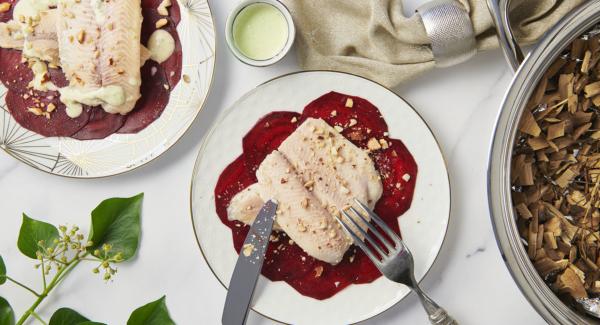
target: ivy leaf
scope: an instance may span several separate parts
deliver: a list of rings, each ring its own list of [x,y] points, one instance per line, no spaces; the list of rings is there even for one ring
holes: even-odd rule
[[[127,260],[135,255],[138,247],[141,232],[140,219],[143,197],[142,193],[130,198],[114,198],[108,199],[100,203],[92,212],[92,225],[90,230],[89,239],[93,244],[88,250],[92,254],[96,249],[101,249],[104,244],[108,244],[112,245],[111,256],[120,253],[123,260]]]
[[[170,317],[166,303],[166,298],[164,295],[163,297],[153,302],[147,304],[135,310],[131,315],[128,321],[127,320],[127,325],[175,325],[174,321]]]
[[[0,256],[0,285],[1,285],[5,283],[7,279],[6,278],[6,267],[1,255]]]
[[[59,232],[53,225],[32,219],[25,214],[23,214],[23,219],[18,240],[18,248],[23,254],[33,259],[37,259],[36,252],[41,249],[38,245],[39,241],[43,241],[47,247],[52,247],[54,244],[54,240],[59,238]]]
[[[0,297],[0,325],[14,325],[15,323],[15,316],[12,308],[8,302],[4,298]]]
[[[90,320],[80,314],[74,310],[69,308],[61,308],[54,312],[49,322],[49,325],[77,325]]]

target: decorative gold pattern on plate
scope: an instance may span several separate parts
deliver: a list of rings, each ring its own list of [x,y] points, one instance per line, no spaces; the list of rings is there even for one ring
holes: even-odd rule
[[[69,138],[47,138],[23,128],[10,116],[4,99],[7,89],[0,83],[0,148],[17,159],[39,170],[57,175],[78,178],[93,178],[111,176],[132,170],[145,164],[158,157],[178,141],[189,128],[203,106],[213,80],[216,42],[213,18],[207,0],[178,0],[181,11],[181,21],[177,27],[182,47],[182,74],[190,77],[189,83],[183,80],[172,90],[169,103],[159,119],[137,134],[114,134],[102,140],[81,141]]]

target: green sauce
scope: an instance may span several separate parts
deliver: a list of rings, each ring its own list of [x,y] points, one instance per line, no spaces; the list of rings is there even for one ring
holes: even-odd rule
[[[235,45],[240,52],[245,56],[254,60],[267,60],[276,56],[286,45],[289,35],[287,22],[284,16],[278,9],[271,5],[264,3],[258,3],[247,6],[235,18],[233,26],[233,36]]]

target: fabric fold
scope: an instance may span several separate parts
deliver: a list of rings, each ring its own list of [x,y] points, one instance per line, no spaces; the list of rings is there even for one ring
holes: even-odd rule
[[[358,1],[336,0],[282,0],[292,13],[298,31],[297,38],[299,63],[303,69],[316,69],[337,70],[357,74],[392,87],[436,66],[428,37],[420,17],[415,14],[409,17],[405,16],[402,0],[364,0]],[[516,37],[523,43],[533,43],[563,17],[586,0],[513,0],[511,11],[511,19]],[[464,5],[469,13],[477,38],[477,47],[479,51],[497,48],[498,44],[492,19],[485,0],[456,0]]]

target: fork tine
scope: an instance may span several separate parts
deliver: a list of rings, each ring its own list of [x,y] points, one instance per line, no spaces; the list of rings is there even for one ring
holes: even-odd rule
[[[387,254],[381,249],[376,241],[358,224],[356,220],[354,220],[346,210],[342,210],[343,215],[351,221],[352,223],[366,239],[370,242],[372,246],[377,252],[381,257],[382,260],[386,258]]]
[[[386,224],[383,220],[367,207],[367,206],[357,199],[353,200],[367,213],[368,213],[372,220],[374,220],[386,233],[396,244],[401,245],[402,245],[402,242],[398,235]]]
[[[336,217],[336,219],[343,227],[348,234],[353,238],[355,243],[360,247],[371,260],[375,265],[379,267],[381,263],[380,259],[378,259],[368,246],[361,240],[359,236],[355,234],[351,228],[339,217]]]
[[[361,213],[353,207],[349,207],[368,227],[378,238],[385,246],[388,250],[390,252],[394,250],[395,248],[393,242],[392,243],[382,235],[380,231],[375,227],[364,217],[362,213]]]

